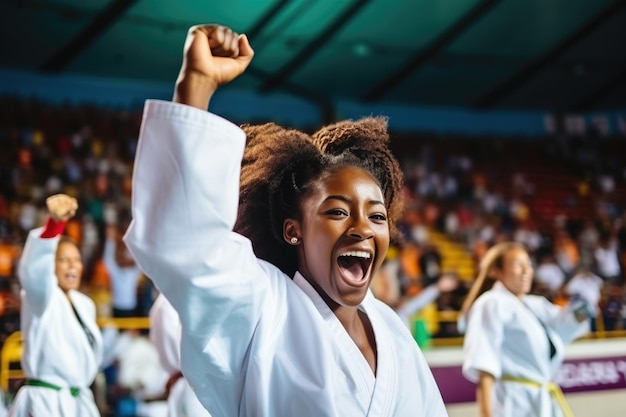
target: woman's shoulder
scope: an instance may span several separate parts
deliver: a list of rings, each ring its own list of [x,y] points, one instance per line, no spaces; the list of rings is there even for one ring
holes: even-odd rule
[[[72,290],[71,299],[73,304],[79,304],[83,306],[87,306],[91,308],[95,308],[95,302],[86,294],[80,291],[74,290]]]
[[[537,313],[548,313],[559,309],[559,307],[551,302],[546,297],[539,295],[527,294],[524,299],[524,303]]]
[[[494,314],[503,315],[510,311],[511,311],[511,303],[515,301],[509,294],[504,293],[496,289],[492,289],[479,296],[474,303],[471,309],[473,311],[485,311]]]
[[[492,289],[487,291],[482,294],[476,299],[475,304],[497,305],[504,304],[510,301],[508,296],[500,291],[496,289]]]

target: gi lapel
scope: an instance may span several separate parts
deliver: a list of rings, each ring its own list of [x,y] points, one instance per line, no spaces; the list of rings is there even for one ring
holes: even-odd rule
[[[544,331],[549,343],[550,351],[550,359],[551,359],[555,356],[556,352],[556,348],[554,344],[550,335],[550,331],[549,330],[545,324],[537,315],[532,309],[531,307],[527,305],[523,300],[522,303],[531,313],[537,320],[540,324]]]
[[[391,342],[394,336],[388,333],[386,326],[377,314],[375,309],[372,305],[371,295],[369,292],[362,304],[362,305],[372,325],[375,336],[377,348],[377,369],[374,388],[368,412],[367,417],[389,416],[393,403],[393,394],[396,390],[398,366],[396,362],[396,357],[393,353]]]
[[[69,298],[70,304],[75,316],[84,332],[87,338],[89,344],[94,351],[95,349],[96,340],[94,335],[85,323],[81,318],[74,304],[71,299],[72,298]]]

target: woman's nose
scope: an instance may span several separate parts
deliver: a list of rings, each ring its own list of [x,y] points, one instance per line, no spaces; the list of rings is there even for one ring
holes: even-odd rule
[[[366,239],[373,237],[374,233],[367,221],[359,220],[354,222],[352,227],[348,230],[348,234],[353,237],[361,240]]]

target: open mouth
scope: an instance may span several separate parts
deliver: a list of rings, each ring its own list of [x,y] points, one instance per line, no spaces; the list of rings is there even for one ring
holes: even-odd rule
[[[65,274],[65,279],[68,281],[75,281],[79,278],[78,277],[76,273],[69,273]]]
[[[349,251],[351,252],[346,252],[340,255],[337,260],[342,276],[349,282],[359,284],[366,281],[365,278],[367,277],[372,261],[372,256],[370,253],[362,251]]]

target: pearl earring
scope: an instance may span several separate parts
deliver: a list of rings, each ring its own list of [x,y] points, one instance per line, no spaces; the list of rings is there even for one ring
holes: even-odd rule
[[[296,244],[300,241],[299,240],[297,237],[293,237],[290,239],[290,243],[295,245]]]

